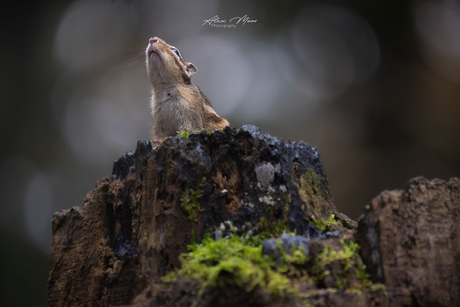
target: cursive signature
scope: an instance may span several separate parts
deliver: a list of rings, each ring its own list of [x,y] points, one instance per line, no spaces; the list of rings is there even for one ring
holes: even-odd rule
[[[214,16],[207,20],[204,20],[204,21],[203,25],[207,24],[211,25],[213,23],[226,23],[226,20],[221,20],[219,16],[217,15]]]
[[[242,16],[244,17],[234,17],[231,19],[230,20],[231,23],[233,20],[237,20],[236,23],[237,24],[241,22],[242,22],[243,25],[247,23],[247,22],[249,23],[253,23],[257,22],[257,20],[253,20],[249,19],[250,18],[246,15]]]
[[[229,23],[233,23],[235,25],[240,23],[244,25],[247,23],[253,23],[257,22],[257,19],[251,19],[246,15],[245,15],[241,17],[234,17],[229,20]],[[225,19],[221,19],[217,14],[209,19],[205,20],[203,20],[203,25],[207,24],[211,26],[218,24],[223,25],[223,24],[227,24],[227,20]]]

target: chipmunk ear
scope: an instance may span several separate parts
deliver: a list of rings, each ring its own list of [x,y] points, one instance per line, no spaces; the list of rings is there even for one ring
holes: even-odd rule
[[[187,64],[186,62],[186,69],[189,76],[193,75],[197,70],[196,66],[192,63],[188,62]]]

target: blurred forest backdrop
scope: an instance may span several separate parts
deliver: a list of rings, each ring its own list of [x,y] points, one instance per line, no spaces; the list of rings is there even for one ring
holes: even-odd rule
[[[9,1],[2,5],[1,92],[0,114],[2,149],[0,153],[0,305],[5,306],[46,306],[46,288],[51,235],[50,222],[54,211],[82,205],[84,197],[101,177],[110,176],[113,161],[135,148],[137,140],[149,138],[150,122],[149,98],[151,89],[145,73],[144,50],[150,37],[159,36],[180,49],[186,60],[194,63],[199,68],[193,79],[207,95],[219,114],[229,119],[231,125],[255,124],[263,131],[291,141],[303,140],[317,147],[321,155],[338,209],[356,220],[367,203],[382,190],[402,188],[412,176],[447,179],[460,175],[460,5],[458,1],[349,0],[287,1],[192,1],[106,0],[44,1]],[[216,15],[225,20],[246,15],[257,22],[226,29],[203,25],[203,21]]]

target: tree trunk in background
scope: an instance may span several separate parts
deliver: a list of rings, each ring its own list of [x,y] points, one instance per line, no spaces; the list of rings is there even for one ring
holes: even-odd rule
[[[361,256],[375,280],[386,284],[391,306],[460,306],[460,180],[456,177],[447,182],[437,179],[430,181],[422,177],[418,177],[411,180],[405,190],[385,191],[372,200],[371,204],[366,207],[366,212],[359,222],[356,238],[361,247]]]
[[[136,151],[128,153],[115,162],[112,176],[98,181],[95,188],[85,198],[83,207],[75,207],[55,214],[52,223],[53,232],[48,300],[49,306],[189,306],[196,295],[196,284],[189,280],[179,280],[174,289],[157,287],[160,278],[173,269],[180,267],[179,255],[185,252],[193,237],[199,243],[208,230],[213,237],[227,237],[231,232],[256,234],[267,229],[275,235],[279,225],[286,225],[300,235],[313,239],[308,247],[311,255],[319,254],[325,243],[340,248],[339,238],[327,238],[314,224],[330,220],[327,230],[340,232],[340,237],[351,238],[356,223],[336,210],[322,163],[316,149],[303,142],[290,144],[266,134],[261,134],[255,126],[245,126],[240,129],[229,128],[211,133],[205,131],[185,137],[169,138],[153,150],[148,141],[138,143]],[[460,303],[459,286],[459,180],[453,179],[447,183],[437,180],[431,182],[420,178],[412,181],[407,191],[384,192],[374,200],[359,225],[356,237],[362,246],[361,255],[374,279],[386,284],[389,296],[384,296],[382,291],[365,291],[358,293],[319,291],[310,302],[315,306],[400,306],[407,304],[450,306]],[[274,299],[258,288],[249,293],[234,287],[228,286],[207,291],[198,306],[295,306],[292,300]],[[331,269],[330,276],[338,273]]]

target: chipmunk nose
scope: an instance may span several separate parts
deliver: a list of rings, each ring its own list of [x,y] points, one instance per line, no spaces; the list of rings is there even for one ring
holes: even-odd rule
[[[158,40],[158,38],[156,37],[152,38],[150,38],[149,42],[152,44],[156,43]]]

